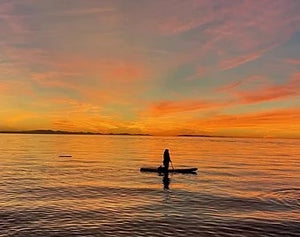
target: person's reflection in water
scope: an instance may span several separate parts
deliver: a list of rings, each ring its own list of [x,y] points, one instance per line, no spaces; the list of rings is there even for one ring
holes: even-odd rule
[[[163,169],[163,180],[164,190],[168,190],[169,188],[170,181],[169,176],[169,164],[171,161],[169,151],[170,150],[166,149],[165,150],[163,154],[163,163],[164,167],[159,167],[162,171]]]
[[[164,190],[168,190],[169,188],[170,180],[169,176],[169,172],[164,172],[162,182],[163,180]]]

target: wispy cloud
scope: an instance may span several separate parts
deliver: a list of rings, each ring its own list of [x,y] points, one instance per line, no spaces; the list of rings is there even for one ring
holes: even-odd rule
[[[114,12],[117,10],[114,8],[85,8],[81,9],[77,9],[65,10],[61,12],[59,12],[53,13],[56,15],[73,16],[91,15],[93,14],[110,13]]]
[[[300,59],[292,58],[288,59],[285,59],[284,61],[289,64],[296,65],[300,65]]]
[[[275,46],[268,48],[267,49],[259,50],[255,52],[252,52],[248,54],[235,57],[224,61],[220,63],[220,67],[222,70],[226,70],[238,67],[239,66],[252,61],[259,58],[260,57],[269,50]]]
[[[233,91],[233,95],[234,93],[240,99],[241,103],[257,103],[261,102],[281,99],[285,99],[294,96],[299,96],[300,94],[299,90],[300,86],[300,73],[297,73],[291,77],[289,81],[285,84],[279,85],[274,85],[264,86],[255,90],[237,90]]]
[[[214,126],[215,128],[220,127],[242,127],[249,128],[256,127],[260,125],[274,126],[274,125],[290,125],[297,124],[300,120],[300,110],[297,108],[291,108],[287,109],[273,110],[261,112],[256,112],[241,114],[237,114],[231,115],[221,114],[204,120],[198,120],[198,124],[207,125],[210,127]],[[283,126],[280,127],[284,128]]]
[[[13,97],[17,94],[20,96],[31,96],[35,95],[35,93],[30,84],[26,82],[22,81],[1,80],[0,80],[0,94],[8,96]]]
[[[202,110],[214,109],[218,108],[223,107],[229,103],[227,102],[214,102],[191,99],[187,99],[189,100],[177,100],[162,101],[156,102],[150,105],[143,113],[152,116],[161,116],[179,113]]]
[[[239,87],[243,87],[242,86],[246,88],[246,90],[257,90],[257,88],[259,88],[263,86],[272,85],[272,81],[270,81],[270,79],[263,77],[265,76],[259,75],[251,75],[251,76],[243,78],[237,81],[226,84],[220,87],[216,88],[216,92],[234,92],[232,91],[240,90]]]

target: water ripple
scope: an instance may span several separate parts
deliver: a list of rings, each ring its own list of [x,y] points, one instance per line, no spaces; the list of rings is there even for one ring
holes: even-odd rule
[[[8,137],[0,135],[0,143],[7,147],[0,147],[0,236],[109,236],[299,236],[300,231],[299,180],[299,142],[295,140],[278,140],[248,139],[152,137],[54,136],[13,135]],[[156,174],[143,174],[138,171],[141,166],[160,164],[162,147],[173,147],[172,158],[174,165],[181,166],[185,165],[198,167],[198,175],[170,175],[170,190],[164,190],[163,177]],[[73,158],[61,159],[57,154],[71,154]]]

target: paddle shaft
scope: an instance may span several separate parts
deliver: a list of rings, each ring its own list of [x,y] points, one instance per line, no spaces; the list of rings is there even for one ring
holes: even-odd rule
[[[172,161],[170,159],[171,166],[172,164],[172,168],[174,171],[174,167]]]

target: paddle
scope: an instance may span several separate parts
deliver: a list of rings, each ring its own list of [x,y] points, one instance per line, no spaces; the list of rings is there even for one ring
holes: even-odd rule
[[[170,160],[172,167],[173,171],[174,169],[174,167],[172,161]]]

